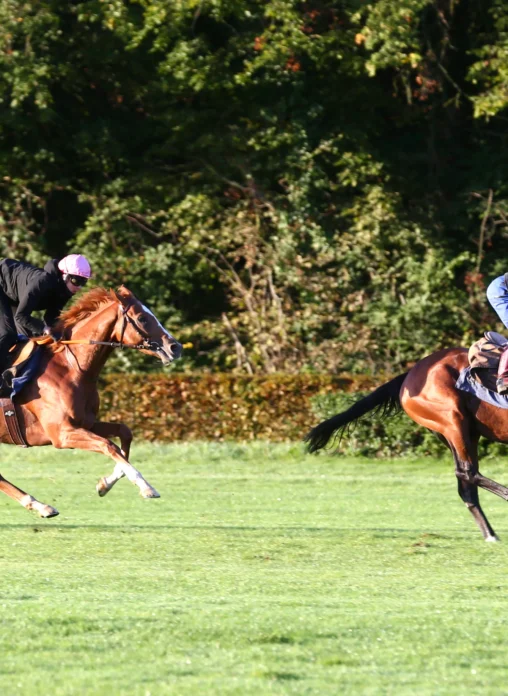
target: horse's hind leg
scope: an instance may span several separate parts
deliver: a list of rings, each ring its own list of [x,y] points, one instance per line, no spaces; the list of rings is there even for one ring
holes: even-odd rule
[[[487,519],[482,509],[479,501],[478,486],[467,482],[458,478],[458,489],[459,495],[473,516],[484,537],[485,541],[490,542],[497,542],[498,538]]]
[[[130,447],[133,439],[131,430],[124,423],[113,423],[97,421],[90,430],[95,434],[107,439],[114,437],[120,439],[120,446],[121,452],[127,461],[129,459]],[[115,467],[114,471],[108,476],[103,476],[96,485],[96,489],[100,497],[105,496],[111,489],[125,474],[124,470],[120,467]]]
[[[158,493],[144,478],[140,472],[131,465],[122,453],[119,447],[110,440],[83,428],[61,427],[51,438],[53,445],[58,448],[79,449],[103,454],[112,458],[115,462],[114,470],[111,475],[100,480],[96,491],[103,497],[117,481],[124,476],[139,488],[140,494],[145,498],[156,498],[160,497]]]
[[[90,431],[106,439],[117,438],[120,440],[120,448],[123,455],[128,461],[130,453],[130,448],[133,438],[131,430],[123,423],[113,423],[100,421],[96,421]]]
[[[56,516],[60,513],[56,509],[49,505],[43,504],[22,490],[15,486],[0,475],[0,491],[4,493],[18,502],[27,510],[32,510],[38,513],[40,517],[47,518]]]
[[[484,489],[497,495],[502,498],[506,501],[508,501],[508,488],[484,476],[478,472],[474,478],[474,481],[476,485]]]

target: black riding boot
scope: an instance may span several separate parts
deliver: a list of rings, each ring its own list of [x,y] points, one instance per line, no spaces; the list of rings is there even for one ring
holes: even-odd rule
[[[10,396],[12,389],[8,384],[4,378],[2,374],[0,374],[0,398],[5,398]]]

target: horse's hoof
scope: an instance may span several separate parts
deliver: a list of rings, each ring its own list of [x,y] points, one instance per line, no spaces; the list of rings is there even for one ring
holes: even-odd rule
[[[39,516],[43,518],[50,518],[55,517],[59,515],[59,511],[54,508],[53,507],[48,505],[44,505],[39,511],[38,509]]]
[[[141,496],[144,498],[160,498],[160,494],[152,487],[148,487],[141,490],[140,491]]]
[[[499,542],[499,538],[496,536],[490,536],[485,538],[485,541],[488,542],[494,543]]]
[[[110,488],[104,478],[101,478],[97,484],[96,485],[96,490],[99,496],[103,497],[109,492]]]

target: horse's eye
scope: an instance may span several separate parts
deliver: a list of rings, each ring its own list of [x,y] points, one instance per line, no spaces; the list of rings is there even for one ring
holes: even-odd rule
[[[145,315],[141,315],[139,318],[139,322],[144,325],[148,324],[149,320]]]

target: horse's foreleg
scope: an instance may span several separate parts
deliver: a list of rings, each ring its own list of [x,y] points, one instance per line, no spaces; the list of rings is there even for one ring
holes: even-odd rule
[[[156,498],[160,497],[158,493],[144,478],[140,472],[131,465],[122,453],[118,446],[109,440],[82,428],[59,430],[52,441],[55,447],[60,448],[79,449],[103,454],[112,458],[115,462],[114,470],[111,476],[102,478],[97,485],[97,492],[103,497],[117,481],[124,476],[139,488],[141,495],[146,498]]]
[[[21,504],[25,509],[34,511],[44,518],[50,518],[58,515],[59,513],[56,509],[49,505],[44,504],[38,501],[30,495],[25,492],[21,489],[15,486],[0,475],[0,491],[4,493]]]
[[[133,438],[131,430],[124,423],[115,423],[96,421],[91,429],[92,432],[101,437],[109,439],[112,438],[118,438],[120,441],[120,448],[123,455],[128,461],[130,453],[130,448]]]

